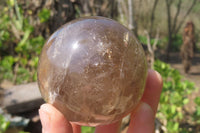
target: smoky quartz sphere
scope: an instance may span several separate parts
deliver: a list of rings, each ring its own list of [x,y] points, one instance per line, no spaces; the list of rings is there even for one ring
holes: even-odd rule
[[[55,107],[70,121],[81,125],[94,126],[112,123],[124,117],[134,109],[140,100],[144,90],[147,72],[147,68],[144,51],[141,45],[130,30],[113,20],[102,17],[88,17],[84,18],[80,18],[72,21],[64,25],[51,35],[44,46],[40,57],[38,71],[38,82],[41,93],[46,102],[50,103]]]

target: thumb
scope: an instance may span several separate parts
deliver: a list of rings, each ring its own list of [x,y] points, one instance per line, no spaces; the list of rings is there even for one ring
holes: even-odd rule
[[[44,104],[40,107],[39,112],[39,113],[43,129],[42,127],[42,133],[72,133],[73,131],[72,132],[72,127],[70,123],[66,120],[62,113],[61,113],[51,105],[49,104]]]

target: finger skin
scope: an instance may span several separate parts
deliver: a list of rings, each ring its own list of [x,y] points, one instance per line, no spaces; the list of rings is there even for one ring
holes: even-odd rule
[[[153,70],[149,70],[148,73],[148,75],[146,83],[145,91],[142,98],[141,102],[138,106],[136,110],[131,114],[131,119],[127,133],[153,133],[154,131],[154,121],[157,108],[159,101],[163,83],[162,84],[162,79],[159,73]]]
[[[157,111],[157,107],[160,99],[160,95],[162,90],[163,83],[161,75],[157,72],[153,70],[150,69],[148,72],[148,74],[146,84],[145,90],[142,98],[142,101],[150,105],[152,109],[154,112],[155,114]]]
[[[65,118],[62,113],[59,112],[56,108],[49,104],[44,104],[40,107],[39,112],[39,113],[43,129],[42,128],[42,133],[73,133],[72,130],[72,126]]]

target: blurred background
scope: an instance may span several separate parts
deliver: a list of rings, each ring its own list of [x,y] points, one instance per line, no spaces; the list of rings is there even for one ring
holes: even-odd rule
[[[159,108],[156,117],[155,124],[156,128],[155,133],[200,133],[200,38],[200,0],[36,0],[32,1],[24,0],[0,0],[0,133],[41,133],[41,126],[37,111],[39,107],[43,102],[39,93],[37,85],[37,68],[39,56],[42,48],[46,40],[54,31],[67,22],[76,18],[87,16],[103,16],[114,19],[133,31],[143,46],[145,51],[149,67],[154,69],[161,73],[164,81],[163,91],[160,100]],[[128,116],[123,122],[121,128],[122,133],[126,132],[129,121]],[[82,133],[92,133],[95,128],[87,127],[82,127]]]

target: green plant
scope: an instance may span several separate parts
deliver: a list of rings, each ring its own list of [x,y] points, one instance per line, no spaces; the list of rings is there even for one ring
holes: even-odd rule
[[[181,34],[175,34],[177,35],[172,35],[172,39],[171,50],[170,48],[171,52],[176,52],[180,51],[180,48],[183,43],[182,36]],[[168,37],[166,37],[162,39],[162,43],[165,44],[167,44],[168,40]]]
[[[158,109],[157,117],[163,121],[163,123],[166,127],[168,132],[171,133],[175,133],[180,132],[184,130],[186,130],[181,127],[180,126],[181,120],[183,120],[184,116],[183,110],[183,106],[189,102],[188,95],[189,94],[193,91],[195,90],[194,83],[192,83],[188,81],[183,79],[183,78],[178,71],[170,67],[170,65],[158,60],[156,60],[154,64],[154,69],[158,71],[162,76],[164,82],[163,87],[162,94],[161,94],[159,110]]]
[[[175,51],[180,51],[180,48],[183,43],[182,36],[183,35],[177,34],[172,36],[173,40],[172,38],[173,42],[172,40],[172,50]]]
[[[147,37],[143,36],[138,36],[138,40],[139,39],[141,43],[146,45],[147,43]],[[155,39],[153,37],[150,41],[150,44],[153,45],[155,41]],[[160,41],[158,41],[158,45],[160,45]]]
[[[50,17],[50,12],[51,14],[50,10],[49,10],[45,8],[44,8],[39,12],[38,16],[40,20],[41,23],[46,22],[48,21]]]
[[[81,129],[82,133],[94,133],[95,129],[94,127],[90,127],[82,126]]]
[[[194,101],[196,104],[196,110],[193,115],[193,120],[197,123],[195,124],[200,124],[200,97],[196,97]]]
[[[28,16],[24,18],[24,12],[20,6],[19,4],[18,6],[17,0],[8,0],[7,2],[7,6],[4,7],[2,12],[0,14],[0,24],[1,22],[0,29],[0,71],[1,75],[0,76],[0,80],[6,79],[18,84],[23,83],[34,81],[37,79],[36,68],[37,70],[38,57],[40,53],[45,40],[41,35],[34,35],[34,28],[29,22],[30,18]],[[42,9],[38,15],[39,20],[40,18],[41,23],[48,21],[50,16],[50,10],[46,9]]]
[[[9,126],[10,124],[10,122],[9,122],[5,119],[3,115],[0,114],[0,133],[4,133]]]
[[[30,132],[21,131],[18,133],[28,133]]]

